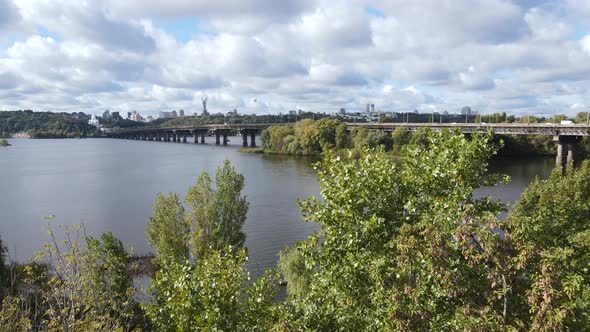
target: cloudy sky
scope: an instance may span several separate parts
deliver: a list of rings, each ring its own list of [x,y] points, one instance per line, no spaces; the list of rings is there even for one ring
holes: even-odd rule
[[[201,98],[207,95],[209,111],[227,111],[237,108],[239,112],[264,114],[297,109],[332,113],[342,107],[350,111],[361,111],[368,102],[385,111],[403,111],[417,109],[421,112],[442,111],[456,112],[465,104],[482,113],[501,111],[516,114],[573,114],[590,108],[590,0],[537,1],[533,0],[279,0],[88,0],[0,0],[0,110],[21,109],[97,113],[106,110],[127,111],[136,110],[145,115],[154,114],[161,110],[184,109],[187,113],[201,112]]]

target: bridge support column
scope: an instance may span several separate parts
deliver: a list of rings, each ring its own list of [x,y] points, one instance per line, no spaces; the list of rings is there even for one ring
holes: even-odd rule
[[[175,133],[173,133],[172,136],[172,140],[173,142],[177,142],[178,140],[178,135]]]
[[[215,132],[216,138],[216,143],[215,143],[216,145],[220,145],[220,132],[218,131]]]
[[[250,134],[251,139],[250,146],[251,147],[256,147],[256,140],[255,142],[256,132],[254,131],[253,130]]]
[[[223,133],[223,145],[227,145],[228,141],[228,134],[225,130]]]
[[[246,131],[242,131],[242,134],[241,132],[243,142],[241,143],[243,143],[243,147],[247,147],[248,145],[248,136]]]
[[[199,134],[197,132],[193,132],[193,138],[194,142],[192,143],[197,144],[198,144]]]
[[[554,141],[556,141],[557,147],[556,166],[562,167],[568,163],[573,163],[575,160],[575,153],[576,143],[581,139],[576,136],[570,136],[561,135],[554,137]]]
[[[183,143],[186,143],[187,141],[187,135],[185,134],[183,134]]]
[[[155,140],[157,141],[161,141],[162,139],[162,137],[160,133],[156,133],[155,136]]]
[[[202,132],[200,138],[201,138],[201,142],[199,143],[204,144],[205,144],[205,137],[206,133]]]
[[[568,143],[567,145],[568,149],[567,158],[567,163],[572,163],[574,162],[575,154],[575,150],[576,144],[574,143]]]
[[[164,140],[165,142],[169,142],[170,141],[170,137],[169,133],[165,133],[163,134],[164,136]]]

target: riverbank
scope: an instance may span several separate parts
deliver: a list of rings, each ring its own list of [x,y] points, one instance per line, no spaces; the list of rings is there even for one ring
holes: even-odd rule
[[[0,139],[0,146],[7,147],[7,146],[11,146],[10,142],[9,144],[8,141],[5,139]]]

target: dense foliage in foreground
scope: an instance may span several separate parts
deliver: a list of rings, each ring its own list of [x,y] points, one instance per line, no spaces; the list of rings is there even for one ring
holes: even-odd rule
[[[505,204],[486,198],[474,198],[474,189],[504,181],[502,176],[488,175],[487,161],[497,151],[489,136],[476,136],[468,140],[458,133],[430,134],[426,145],[416,144],[404,149],[400,162],[393,162],[384,151],[363,149],[360,156],[327,153],[318,168],[322,198],[310,198],[300,202],[305,221],[321,223],[321,230],[279,254],[279,273],[288,281],[287,298],[277,303],[278,273],[270,271],[253,282],[245,268],[247,256],[242,228],[249,204],[241,193],[245,180],[227,163],[218,169],[214,181],[205,172],[189,190],[183,205],[177,194],[158,195],[147,228],[147,236],[155,251],[155,270],[148,298],[138,305],[128,272],[128,254],[110,233],[97,240],[83,236],[85,246],[67,236],[64,249],[56,243],[48,247],[46,263],[9,268],[0,257],[4,286],[0,330],[28,330],[38,326],[52,330],[124,330],[187,331],[191,330],[262,331],[338,330],[347,331],[533,331],[588,330],[590,325],[590,224],[590,163],[553,173],[547,181],[534,181],[504,220],[497,219]]]

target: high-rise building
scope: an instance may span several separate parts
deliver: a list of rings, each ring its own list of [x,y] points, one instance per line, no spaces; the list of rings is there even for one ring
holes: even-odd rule
[[[373,113],[375,112],[375,104],[370,104],[370,112]]]
[[[339,113],[339,114],[343,115],[347,113],[346,112],[345,108],[340,108]]]
[[[178,113],[179,117],[184,117],[184,110],[180,109]]]
[[[369,113],[370,111],[370,104],[366,104],[366,113]]]
[[[133,111],[130,116],[130,120],[138,122],[141,122],[143,119],[140,114],[136,111]]]
[[[111,118],[114,120],[122,120],[122,119],[119,112],[111,112]]]
[[[471,107],[467,106],[464,106],[461,110],[461,114],[464,115],[470,115],[472,114],[472,110]]]

